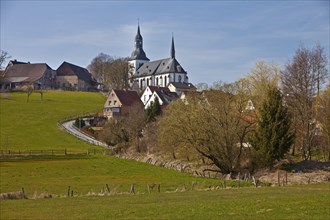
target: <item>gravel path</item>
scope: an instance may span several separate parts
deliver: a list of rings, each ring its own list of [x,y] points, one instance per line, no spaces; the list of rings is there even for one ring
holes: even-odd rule
[[[100,146],[104,147],[109,148],[110,146],[91,137],[82,133],[77,129],[75,128],[73,124],[74,124],[75,120],[70,120],[72,121],[68,121],[61,124],[62,128],[63,128],[69,133],[77,137],[94,145]]]

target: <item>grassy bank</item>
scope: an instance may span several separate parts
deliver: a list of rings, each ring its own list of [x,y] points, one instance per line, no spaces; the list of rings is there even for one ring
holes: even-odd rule
[[[28,103],[26,93],[12,93],[5,97],[1,95],[0,102],[1,106],[0,111],[0,150],[36,150],[63,149],[78,150],[91,148],[91,145],[68,134],[57,126],[58,121],[67,117],[93,111],[102,110],[103,105],[106,98],[99,93],[77,92],[51,91],[46,91],[43,96],[43,101],[40,97],[40,94],[36,93],[32,94]]]
[[[99,192],[106,189],[106,183],[112,191],[119,192],[129,192],[131,184],[134,184],[135,192],[143,193],[147,192],[147,184],[160,184],[161,192],[180,190],[184,188],[191,189],[193,182],[196,182],[195,188],[206,188],[210,186],[218,186],[221,180],[194,177],[186,174],[140,162],[120,159],[112,156],[107,156],[98,155],[94,156],[90,156],[74,157],[62,156],[51,158],[43,158],[21,159],[8,162],[4,161],[0,162],[0,192],[20,191],[22,187],[30,198],[36,192],[47,192],[59,196],[67,194],[68,185],[74,190],[74,195],[85,195],[89,192]],[[236,181],[231,182],[227,181],[227,186],[237,186]],[[241,181],[241,186],[251,185],[253,184]],[[154,191],[157,191],[155,187]]]
[[[277,187],[229,189],[212,191],[192,191],[177,193],[161,193],[130,195],[120,195],[100,197],[87,197],[44,199],[31,200],[1,201],[1,219],[43,219],[47,216],[47,219],[328,219],[330,214],[330,199],[329,184],[319,184],[317,185],[307,185],[284,187]]]

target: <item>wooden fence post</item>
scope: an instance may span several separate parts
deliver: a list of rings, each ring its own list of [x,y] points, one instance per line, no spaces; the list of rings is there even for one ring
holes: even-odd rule
[[[22,190],[22,199],[25,199],[25,191],[23,187]]]
[[[288,177],[287,179],[288,175],[288,172],[286,170],[285,175],[285,183],[287,186],[288,182]]]
[[[132,184],[130,190],[131,195],[132,193],[135,194],[134,188],[134,184]]]
[[[147,185],[147,190],[150,195],[150,187],[148,183]]]
[[[67,197],[70,197],[70,186],[68,186]]]
[[[238,188],[240,188],[240,171],[238,174]]]
[[[257,189],[257,182],[254,176],[252,176],[252,179],[255,186]]]

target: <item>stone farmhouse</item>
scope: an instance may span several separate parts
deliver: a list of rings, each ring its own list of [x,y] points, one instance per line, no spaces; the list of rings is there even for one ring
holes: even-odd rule
[[[21,89],[25,86],[31,86],[36,89],[61,89],[68,90],[91,91],[96,91],[98,84],[91,74],[87,69],[78,66],[67,62],[63,62],[57,70],[54,70],[45,63],[28,63],[22,62],[15,60],[9,61],[9,63],[3,73],[2,79],[0,83],[0,89],[17,90]]]
[[[87,69],[67,62],[63,62],[58,68],[56,71],[57,74],[56,79],[56,87],[59,88],[69,90],[95,91],[97,87],[98,83],[97,82],[92,75]]]

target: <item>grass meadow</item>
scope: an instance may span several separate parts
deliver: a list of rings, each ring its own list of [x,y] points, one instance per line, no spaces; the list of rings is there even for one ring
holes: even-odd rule
[[[58,121],[68,117],[89,112],[101,111],[106,98],[99,93],[79,92],[55,91],[45,91],[42,100],[39,93],[33,93],[30,97],[29,103],[27,100],[27,93],[11,93],[6,97],[0,96],[0,107],[0,150],[19,150],[23,151],[28,150],[62,150],[66,148],[69,150],[79,150],[93,148],[93,146],[76,138],[62,130],[56,125]]]
[[[212,191],[190,191],[174,193],[160,193],[125,195],[118,195],[99,197],[94,196],[86,197],[60,198],[50,199],[24,200],[11,200],[1,201],[1,219],[198,219],[268,219],[320,219],[325,220],[329,219],[330,213],[330,203],[329,184],[318,184],[316,185],[306,185],[283,187],[248,188],[232,189],[224,189]]]
[[[20,200],[0,200],[0,219],[329,219],[330,213],[330,184],[302,185],[279,187],[266,187],[254,188],[251,182],[241,181],[241,188],[237,189],[237,181],[227,181],[227,189],[221,189],[222,180],[197,177],[171,170],[131,160],[123,160],[113,156],[99,155],[59,155],[55,156],[23,156],[15,158],[0,157],[0,193],[21,191],[23,187],[28,199]],[[57,150],[84,151],[88,149],[100,149],[78,139],[60,129],[57,125],[58,121],[67,117],[102,109],[105,97],[97,93],[48,91],[44,95],[44,99],[40,101],[40,94],[32,94],[28,103],[26,93],[12,93],[7,97],[1,97],[0,120],[0,150]],[[49,199],[33,199],[35,194],[50,193],[54,197]],[[160,193],[156,187],[149,192],[146,185],[151,183],[160,184]],[[106,183],[110,190],[110,195],[96,196],[101,192],[106,190]],[[73,197],[67,197],[68,186],[73,192]],[[128,193],[133,183],[135,194]]]

